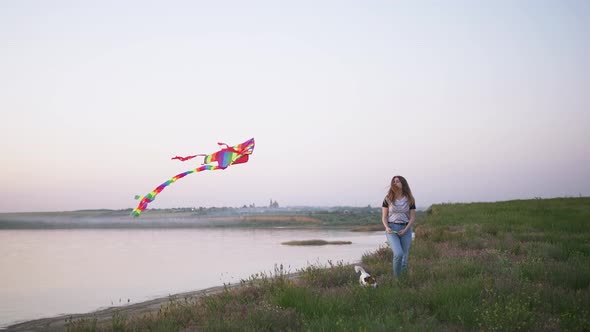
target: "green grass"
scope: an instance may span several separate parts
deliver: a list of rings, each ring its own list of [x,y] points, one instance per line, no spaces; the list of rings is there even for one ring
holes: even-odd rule
[[[297,278],[290,278],[281,267],[271,276],[257,274],[242,282],[242,287],[230,289],[221,294],[191,301],[173,302],[156,313],[138,318],[117,317],[107,326],[89,320],[70,322],[68,326],[71,331],[114,330],[119,331],[156,330],[255,331],[396,331],[401,330],[424,331],[590,331],[590,198],[566,198],[541,200],[521,200],[509,202],[435,205],[416,221],[416,240],[412,245],[408,274],[402,279],[392,278],[392,251],[386,246],[362,256],[362,266],[377,278],[379,287],[375,289],[360,287],[353,266],[330,262],[328,267],[308,267],[300,271]],[[381,223],[378,216],[373,222]]]

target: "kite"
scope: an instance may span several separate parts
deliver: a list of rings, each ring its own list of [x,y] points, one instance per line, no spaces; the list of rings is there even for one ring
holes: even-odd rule
[[[246,163],[253,152],[255,144],[254,137],[244,142],[235,146],[229,146],[228,144],[219,142],[218,145],[226,147],[214,153],[208,155],[204,154],[200,154],[183,157],[181,156],[176,156],[170,159],[175,160],[186,161],[199,156],[203,156],[204,160],[200,167],[178,174],[157,187],[145,196],[136,195],[135,199],[140,201],[138,206],[130,213],[137,218],[146,208],[148,204],[155,200],[156,196],[169,185],[190,174],[207,170],[223,170],[232,165]],[[217,161],[217,165],[209,164]]]

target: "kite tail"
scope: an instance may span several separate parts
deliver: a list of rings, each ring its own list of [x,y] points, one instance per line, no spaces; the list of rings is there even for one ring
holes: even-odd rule
[[[189,160],[198,156],[207,156],[204,154],[199,154],[195,155],[183,157],[181,156],[176,156],[170,159],[173,160],[177,159],[184,162],[185,161]]]
[[[218,166],[214,165],[204,165],[197,168],[176,175],[170,179],[160,185],[153,190],[145,196],[135,195],[135,199],[140,201],[137,207],[131,211],[131,215],[138,218],[142,211],[143,211],[147,208],[148,204],[155,200],[156,196],[168,186],[173,183],[189,174],[190,174],[207,170],[213,170],[222,169]]]

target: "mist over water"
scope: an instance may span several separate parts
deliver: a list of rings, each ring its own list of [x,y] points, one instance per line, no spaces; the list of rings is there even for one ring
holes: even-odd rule
[[[0,328],[22,321],[65,314],[88,312],[107,307],[139,302],[172,294],[227,284],[233,284],[261,272],[269,274],[280,264],[289,272],[294,272],[309,265],[325,264],[329,261],[349,263],[360,261],[364,253],[373,251],[386,242],[382,232],[366,233],[326,230],[261,229],[202,229],[127,229],[107,230],[95,229],[79,230],[1,230],[0,236]],[[280,244],[285,241],[318,239],[351,241],[352,245],[301,246],[286,246]]]

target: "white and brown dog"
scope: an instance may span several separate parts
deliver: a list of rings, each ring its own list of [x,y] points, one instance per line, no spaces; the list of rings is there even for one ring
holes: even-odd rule
[[[374,277],[372,276],[368,273],[360,266],[356,265],[354,268],[357,273],[361,273],[359,280],[360,284],[363,286],[370,286],[375,288],[377,287],[377,283]]]

